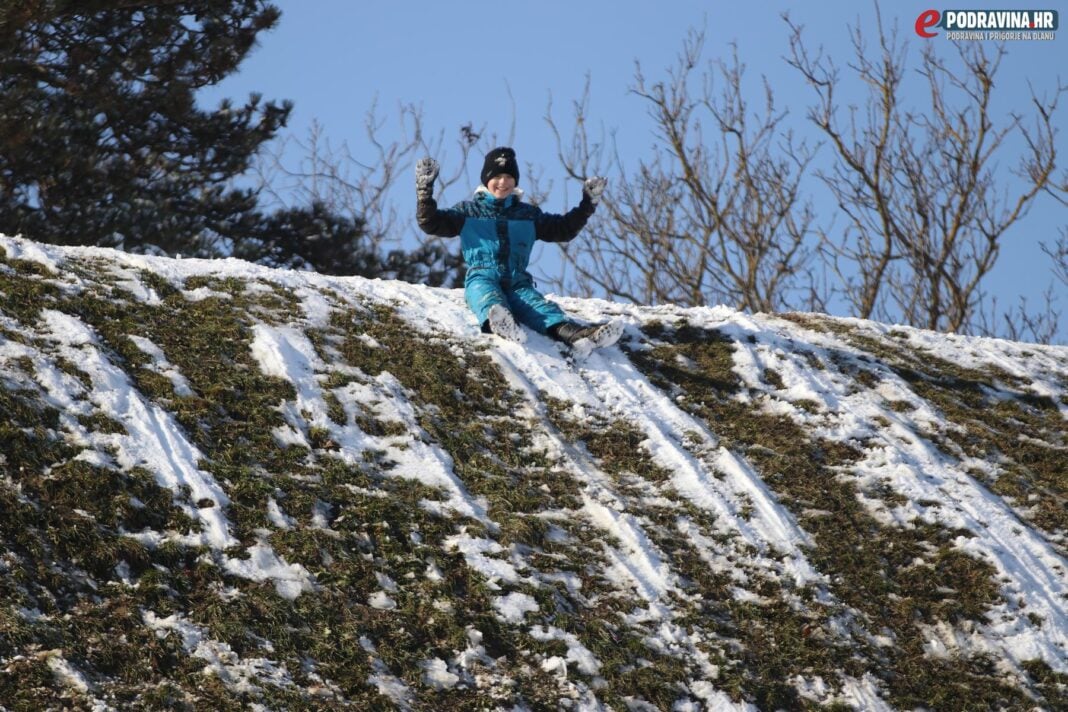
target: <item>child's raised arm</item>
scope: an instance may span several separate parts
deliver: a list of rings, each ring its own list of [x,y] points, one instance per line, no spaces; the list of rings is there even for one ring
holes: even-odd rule
[[[537,239],[550,242],[565,242],[574,238],[586,223],[594,211],[607,184],[607,179],[602,177],[590,177],[583,184],[583,197],[579,205],[562,215],[543,213],[535,222],[535,233]]]
[[[418,161],[415,168],[417,203],[416,215],[419,226],[425,233],[442,237],[453,237],[459,235],[465,220],[464,216],[454,211],[444,210],[439,210],[433,195],[433,187],[439,172],[439,164],[433,158],[425,157]]]

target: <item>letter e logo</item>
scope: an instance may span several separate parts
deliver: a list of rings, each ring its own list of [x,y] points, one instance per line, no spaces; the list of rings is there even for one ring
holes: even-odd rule
[[[930,28],[937,25],[941,19],[938,11],[932,9],[924,12],[919,15],[915,23],[915,30],[918,35],[925,38],[930,38],[935,37],[937,33],[926,31]]]

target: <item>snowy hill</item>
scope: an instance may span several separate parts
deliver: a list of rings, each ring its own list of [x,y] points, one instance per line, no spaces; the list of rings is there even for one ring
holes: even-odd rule
[[[934,333],[812,314],[750,316],[725,308],[647,308],[562,298],[565,308],[588,321],[623,318],[628,328],[619,346],[578,359],[536,334],[524,348],[480,334],[458,291],[260,268],[238,261],[168,260],[86,248],[58,248],[0,236],[0,709],[521,710],[1068,709],[1068,350]]]

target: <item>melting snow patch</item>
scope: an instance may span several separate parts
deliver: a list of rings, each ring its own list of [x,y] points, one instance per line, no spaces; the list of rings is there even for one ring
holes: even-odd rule
[[[289,600],[294,600],[303,592],[310,592],[314,590],[313,576],[301,564],[286,564],[270,546],[261,542],[247,550],[250,555],[248,559],[227,558],[223,567],[230,573],[255,581],[273,580],[277,594]]]
[[[504,621],[513,624],[520,624],[527,613],[537,612],[540,608],[532,596],[519,592],[513,592],[503,596],[493,599],[493,606]]]
[[[135,335],[129,335],[130,340],[144,353],[154,361],[149,368],[167,378],[171,381],[175,394],[182,397],[195,395],[185,377],[167,360],[163,351],[149,339]]]
[[[216,298],[224,300],[231,300],[232,296],[228,293],[222,292],[205,287],[201,287],[191,290],[186,290],[181,293],[186,300],[193,302],[203,301],[210,298]]]
[[[445,548],[457,550],[464,555],[467,564],[487,578],[487,586],[492,589],[500,588],[496,582],[501,581],[514,584],[523,580],[512,563],[498,558],[491,558],[491,554],[499,554],[504,551],[503,547],[496,542],[488,539],[474,538],[464,532],[445,539]]]
[[[396,608],[396,602],[384,591],[377,591],[369,596],[368,601],[369,605],[373,608],[381,610],[392,610]]]
[[[562,641],[569,648],[565,658],[554,657],[547,659],[543,664],[543,669],[548,671],[559,670],[566,678],[566,663],[573,663],[581,673],[590,676],[596,675],[601,668],[601,664],[592,652],[581,643],[576,636],[553,626],[539,626],[531,627],[530,632],[531,637],[539,641]]]
[[[257,682],[266,683],[278,687],[290,687],[293,683],[284,667],[264,658],[241,659],[228,644],[209,638],[202,629],[190,623],[177,614],[161,618],[151,611],[144,611],[143,616],[144,623],[156,632],[157,637],[164,638],[172,634],[178,635],[186,652],[194,657],[206,661],[204,672],[217,675],[230,689],[239,692],[256,692],[259,688]]]
[[[433,658],[420,663],[423,670],[423,683],[436,690],[445,690],[453,688],[460,680],[459,676],[449,671],[446,662],[438,658]]]
[[[374,673],[368,677],[368,683],[374,686],[381,694],[389,699],[402,711],[408,711],[411,707],[412,692],[404,682],[392,674],[383,661],[377,657],[376,645],[367,637],[363,636],[359,639],[360,646],[370,655],[370,663]]]
[[[390,438],[371,437],[352,424],[340,426],[329,418],[329,410],[315,375],[328,370],[309,339],[298,329],[257,324],[253,330],[252,354],[264,374],[285,380],[292,384],[297,394],[295,403],[281,403],[281,410],[289,427],[274,429],[274,438],[280,445],[295,444],[310,447],[304,434],[310,427],[323,428],[337,445],[336,456],[354,463],[362,462],[362,454],[369,449],[385,450],[395,465],[387,471],[389,476],[407,478],[444,491],[445,501],[423,500],[423,508],[440,515],[455,513],[495,526],[487,517],[485,500],[471,497],[455,473],[451,457],[438,447],[426,443],[431,439],[418,425],[418,418],[401,385],[390,373],[382,372],[368,384],[350,383],[347,387],[332,390],[351,422],[355,414],[365,412],[373,404],[373,409],[385,420],[404,423],[404,435]]]
[[[690,691],[706,704],[702,709],[711,712],[759,712],[759,708],[747,703],[735,703],[725,692],[718,690],[709,681],[699,680],[690,684]]]
[[[47,664],[57,681],[63,686],[86,694],[90,688],[83,674],[62,656],[62,651],[52,651],[53,654],[48,655]]]
[[[141,396],[124,372],[109,361],[97,344],[93,332],[77,318],[53,310],[43,310],[40,316],[61,354],[75,363],[90,377],[89,399],[101,412],[124,425],[126,433],[96,436],[99,445],[117,448],[116,458],[123,470],[145,467],[154,473],[158,483],[176,493],[184,486],[188,487],[192,501],[209,500],[216,506],[201,508],[179,502],[190,516],[201,521],[203,543],[219,550],[236,544],[222,511],[229,499],[212,476],[197,466],[204,456],[185,436],[171,414]]]
[[[160,306],[163,301],[156,290],[146,285],[135,275],[126,270],[121,269],[116,265],[110,271],[116,277],[115,286],[127,291],[139,302],[151,306]]]
[[[116,462],[125,471],[142,466],[153,473],[158,484],[176,493],[175,503],[200,524],[201,532],[177,536],[145,531],[131,535],[150,546],[165,540],[177,540],[188,545],[206,545],[217,551],[237,545],[224,512],[230,500],[210,473],[200,469],[199,463],[206,458],[186,437],[172,415],[140,394],[123,371],[109,361],[90,328],[75,317],[54,310],[43,310],[40,318],[61,355],[76,363],[89,378],[87,398],[101,412],[124,426],[125,433],[97,434],[90,437],[94,445],[114,449]],[[225,559],[225,569],[231,573],[258,581],[272,579],[279,594],[290,599],[313,589],[311,575],[301,566],[284,563],[270,546],[262,543],[249,549],[249,560]],[[187,488],[191,502],[211,502],[211,507],[195,506],[176,496]],[[72,400],[71,391],[54,391],[68,400]],[[62,389],[62,383],[51,383],[52,389]]]
[[[403,681],[388,672],[388,667],[377,658],[371,665],[377,671],[368,677],[368,683],[375,687],[379,693],[391,700],[400,710],[407,710],[411,708],[411,691]]]
[[[280,529],[292,529],[296,523],[294,519],[283,512],[274,498],[270,496],[267,503],[267,515],[270,522],[276,527]]]
[[[6,252],[9,260],[18,260],[31,261],[45,266],[54,272],[59,271],[62,263],[61,259],[54,256],[43,245],[27,240],[8,237],[0,235],[0,244]]]

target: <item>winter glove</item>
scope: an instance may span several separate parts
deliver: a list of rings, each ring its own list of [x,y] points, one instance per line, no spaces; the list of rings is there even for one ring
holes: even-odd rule
[[[598,176],[594,176],[585,180],[583,188],[583,192],[593,205],[597,205],[607,185],[607,178]]]
[[[431,157],[426,157],[419,160],[416,164],[415,170],[417,195],[420,197],[430,197],[433,192],[433,186],[440,170],[438,162]]]

